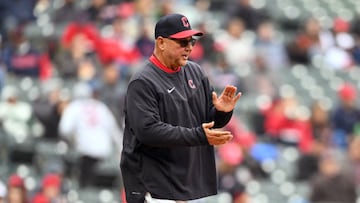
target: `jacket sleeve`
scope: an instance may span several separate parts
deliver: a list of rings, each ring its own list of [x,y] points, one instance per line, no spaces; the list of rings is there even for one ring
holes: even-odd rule
[[[151,87],[151,85],[147,84],[143,81],[139,80],[134,80],[128,85],[128,89],[126,97],[126,103],[127,125],[132,134],[143,144],[151,146],[165,147],[188,146],[208,145],[208,143],[204,132],[201,126],[192,128],[190,128],[179,126],[175,126],[161,121],[158,106],[158,100],[159,96]]]
[[[221,128],[225,126],[230,120],[232,116],[233,112],[234,111],[229,112],[225,112],[217,111],[213,106],[214,111],[215,111],[214,115],[214,119],[215,123],[214,128]]]
[[[212,99],[212,93],[214,90],[215,89],[211,86],[209,81],[207,77],[204,77],[203,80],[204,86],[206,89],[208,102],[207,100],[208,105],[209,103],[210,121],[214,121],[215,123],[213,128],[221,128],[225,126],[230,120],[232,116],[233,112],[234,111],[226,112],[217,111],[213,104]]]

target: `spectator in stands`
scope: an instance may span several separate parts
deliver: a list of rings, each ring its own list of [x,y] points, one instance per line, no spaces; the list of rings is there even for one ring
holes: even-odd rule
[[[151,29],[153,26],[150,20],[144,19],[140,24],[139,26],[141,31],[139,36],[136,41],[136,46],[140,54],[142,59],[146,59],[146,58],[150,57],[153,52],[154,46],[154,41],[152,37],[153,36],[152,29]]]
[[[81,187],[92,186],[97,164],[111,155],[115,153],[120,157],[120,153],[122,144],[122,134],[118,126],[115,118],[108,107],[101,101],[94,97],[93,91],[87,83],[79,83],[74,88],[74,98],[64,110],[60,120],[59,128],[60,134],[69,140],[73,138],[76,151],[79,153],[80,157],[79,164],[79,183]]]
[[[194,61],[201,63],[208,63],[212,64],[216,63],[216,56],[219,51],[216,49],[218,48],[215,43],[215,39],[213,35],[213,34],[207,27],[206,21],[202,21],[201,23],[200,21],[197,27],[200,32],[207,33],[207,34],[202,37],[198,39],[190,55],[190,58]]]
[[[255,55],[254,44],[254,37],[245,33],[246,29],[243,20],[236,18],[231,18],[227,23],[226,29],[221,34],[214,36],[216,45],[224,52],[226,60],[231,67],[237,68],[241,68],[241,64],[253,64]]]
[[[306,19],[303,26],[291,41],[288,45],[287,49],[289,56],[290,60],[294,63],[298,63],[309,64],[313,56],[317,54],[322,54],[334,45],[334,41],[332,33],[330,31],[323,28],[318,20],[312,17]]]
[[[28,203],[28,192],[25,186],[23,178],[15,174],[13,174],[9,177],[7,187],[7,194],[5,202],[8,203]]]
[[[55,173],[47,173],[42,179],[41,186],[41,190],[34,195],[33,202],[31,203],[36,203],[37,201],[40,203],[44,203],[40,201],[46,201],[50,203],[66,203],[68,202],[64,196],[63,192],[62,191],[62,180],[60,175]]]
[[[75,20],[78,18],[79,18],[79,14],[82,16],[86,13],[78,7],[75,0],[64,0],[64,2],[61,7],[56,9],[53,16],[52,17],[52,21],[57,24],[66,24]]]
[[[68,22],[59,40],[60,44],[60,49],[55,57],[55,63],[58,74],[61,77],[68,80],[82,80],[80,79],[91,80],[97,74],[100,69],[101,64],[97,54],[97,50],[100,42],[100,36],[99,32],[97,28],[92,22],[88,21],[87,17],[85,13],[81,12],[76,18]],[[69,0],[70,3],[74,0]]]
[[[269,71],[281,69],[289,67],[289,63],[287,54],[283,42],[278,39],[276,35],[276,31],[274,25],[271,21],[265,21],[260,23],[256,31],[256,38],[254,46],[255,46],[256,60],[256,64],[258,69],[264,71]]]
[[[48,72],[52,68],[50,60],[47,54],[35,48],[28,38],[24,34],[24,27],[19,26],[10,33],[10,43],[5,45],[4,46],[3,50],[0,54],[0,60],[2,60],[6,67],[8,73],[14,74],[18,76],[29,76],[42,79],[42,74]]]
[[[103,13],[104,13],[107,7],[107,0],[91,0],[90,3],[89,7],[86,10],[86,12],[89,18],[89,22],[90,21],[99,26],[101,26],[105,23],[104,20],[106,19]]]
[[[115,63],[106,64],[102,73],[102,76],[98,82],[97,86],[95,91],[97,92],[99,99],[107,105],[114,115],[120,128],[122,129],[124,124],[124,115],[123,110],[124,106],[125,92],[127,83],[121,83],[120,78],[120,73],[118,67]]]
[[[253,44],[254,50],[254,72],[243,78],[248,89],[248,92],[254,93],[256,95],[261,95],[266,96],[270,98],[274,98],[277,93],[278,77],[277,72],[289,67],[290,62],[288,57],[284,43],[278,38],[277,33],[274,22],[269,20],[260,22],[256,30],[256,37]]]
[[[137,24],[133,22],[131,18],[124,18],[118,16],[113,20],[112,25],[112,30],[107,35],[102,37],[101,45],[98,49],[99,56],[102,63],[107,63],[113,61],[117,63],[120,68],[122,76],[127,76],[131,73],[131,69],[133,65],[138,63],[142,58],[140,53],[136,46],[136,40],[138,36],[137,29]]]
[[[268,18],[269,17],[266,10],[258,10],[253,7],[250,0],[236,0],[234,1],[230,1],[227,5],[227,13],[231,19],[232,18],[235,17],[243,20],[245,25],[245,28],[251,30],[256,30],[260,22]]]
[[[58,131],[58,125],[60,120],[61,110],[62,105],[67,102],[67,98],[61,95],[62,83],[61,79],[57,79],[53,78],[53,79],[46,81],[41,85],[43,90],[41,95],[36,99],[32,102],[32,106],[35,116],[44,127],[44,133],[42,138],[57,141],[61,138],[60,137]]]
[[[31,105],[26,101],[21,100],[19,97],[19,91],[17,87],[8,85],[2,91],[1,99],[0,104],[0,120],[2,124],[2,127],[7,135],[9,136],[9,140],[17,142],[22,142],[31,137],[32,135],[31,131],[32,121],[34,121],[33,113]]]
[[[331,136],[332,132],[330,120],[330,113],[329,109],[327,109],[321,101],[316,101],[312,104],[311,108],[311,112],[310,121],[312,128],[314,139],[315,139],[322,143],[326,146],[328,146],[332,145],[331,140]]]
[[[319,164],[319,172],[312,178],[311,182],[310,197],[310,201],[314,203],[321,202],[327,202],[356,203],[357,195],[356,189],[356,185],[352,175],[344,173],[344,168],[341,166],[347,164],[342,163],[339,157],[335,154],[331,152],[327,153],[322,155]]]
[[[296,97],[292,96],[284,96],[274,101],[273,105],[269,109],[264,111],[265,118],[264,123],[266,134],[277,140],[281,143],[289,145],[297,146],[302,152],[307,152],[311,147],[313,140],[313,136],[311,127],[308,115],[304,114],[298,101]]]
[[[86,41],[83,42],[84,49],[86,53],[90,53],[95,52],[96,49],[99,45],[100,35],[98,29],[93,22],[89,21],[86,14],[79,12],[77,17],[73,20],[68,22],[64,28],[59,40],[60,43],[62,48],[67,49],[71,47],[73,42],[74,38],[79,35],[82,35],[86,38],[82,39]]]
[[[102,71],[103,71],[100,66],[101,65],[97,66],[99,64],[95,64],[93,61],[85,59],[86,60],[81,60],[77,65],[76,70],[77,68],[77,80],[87,82],[90,84],[94,84],[96,81],[97,77],[99,77],[100,76]]]
[[[360,110],[356,103],[357,95],[357,91],[355,87],[350,83],[344,83],[338,90],[337,94],[339,102],[332,112],[331,119],[332,127],[334,131],[333,138],[334,144],[338,147],[343,148],[347,148],[349,140],[355,133],[356,128],[360,122]]]
[[[334,40],[334,44],[327,50],[325,50],[324,57],[324,61],[326,65],[330,68],[335,69],[346,69],[351,68],[354,64],[354,60],[350,51],[353,50],[355,45],[355,41],[350,31],[350,23],[345,20],[341,18],[335,18],[333,24],[332,32]]]
[[[0,179],[0,203],[5,203],[5,199],[7,192],[7,190],[5,185]]]
[[[210,68],[209,73],[209,78],[213,85],[214,84],[215,91],[221,91],[228,84],[235,86],[238,90],[242,92],[246,92],[246,88],[244,83],[238,74],[235,72],[233,67],[228,64],[223,53],[218,53],[216,57],[216,62],[214,66]]]
[[[93,75],[99,70],[101,65],[96,54],[93,49],[93,44],[85,34],[80,31],[78,33],[74,33],[71,38],[71,42],[68,48],[61,49],[58,53],[56,57],[56,66],[60,77],[65,79],[78,80],[81,75],[82,71],[87,70],[94,71]]]

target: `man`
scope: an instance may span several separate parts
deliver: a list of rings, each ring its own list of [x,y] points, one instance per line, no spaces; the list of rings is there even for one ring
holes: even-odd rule
[[[121,167],[126,196],[128,203],[144,203],[146,197],[146,202],[179,202],[196,199],[216,194],[217,190],[216,170],[213,145],[219,145],[228,142],[233,137],[230,132],[217,129],[223,127],[230,119],[234,108],[241,95],[234,86],[227,86],[218,98],[210,85],[208,79],[198,65],[188,60],[195,42],[194,36],[202,36],[203,33],[192,29],[187,18],[179,14],[170,14],[160,18],[155,27],[155,46],[153,54],[146,63],[143,69],[135,74],[129,82],[125,103],[125,127]]]

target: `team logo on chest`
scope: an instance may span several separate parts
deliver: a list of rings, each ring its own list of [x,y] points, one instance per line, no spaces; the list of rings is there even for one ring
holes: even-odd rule
[[[189,79],[191,80],[188,80],[188,84],[190,88],[195,89],[196,87],[193,81],[194,80]]]

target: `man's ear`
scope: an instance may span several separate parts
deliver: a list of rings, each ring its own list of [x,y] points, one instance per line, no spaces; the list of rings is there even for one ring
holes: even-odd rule
[[[159,37],[156,39],[158,48],[162,51],[165,49],[165,42],[164,38],[160,37]]]

